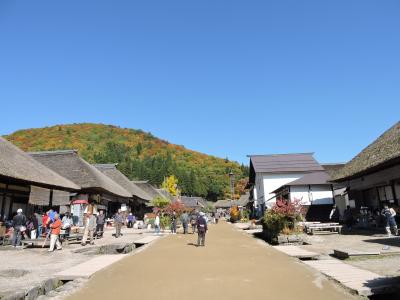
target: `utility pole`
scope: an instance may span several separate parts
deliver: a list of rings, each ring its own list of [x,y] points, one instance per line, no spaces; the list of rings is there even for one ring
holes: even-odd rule
[[[233,174],[232,169],[229,174],[230,179],[231,191],[231,201],[232,201],[233,201],[234,197],[234,172]],[[231,207],[232,206],[232,202],[231,203]]]

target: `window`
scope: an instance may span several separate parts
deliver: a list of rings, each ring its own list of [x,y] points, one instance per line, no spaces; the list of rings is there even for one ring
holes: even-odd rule
[[[384,186],[382,186],[378,187],[378,189],[379,197],[380,201],[393,203],[394,202],[394,198],[393,193],[392,186],[388,185]]]

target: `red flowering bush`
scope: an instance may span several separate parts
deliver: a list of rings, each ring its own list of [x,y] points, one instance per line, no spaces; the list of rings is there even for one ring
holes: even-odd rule
[[[300,200],[296,199],[294,201],[290,201],[283,199],[277,199],[276,204],[270,209],[266,211],[263,220],[263,224],[264,230],[266,234],[267,239],[271,241],[275,240],[279,234],[283,232],[286,234],[296,232],[296,223],[302,220],[302,215],[303,209],[300,203]]]
[[[185,207],[183,203],[179,201],[175,201],[167,205],[163,210],[163,212],[169,215],[172,215],[173,211],[174,213],[174,210],[177,215],[181,215],[185,210]]]

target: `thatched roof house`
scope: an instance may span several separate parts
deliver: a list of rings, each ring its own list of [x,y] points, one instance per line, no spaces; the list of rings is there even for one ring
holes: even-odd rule
[[[126,190],[130,192],[132,196],[141,199],[145,201],[149,201],[153,198],[150,196],[138,186],[127,178],[126,176],[117,169],[117,164],[95,164],[92,166],[94,166],[103,173],[121,186]]]
[[[214,207],[218,209],[218,208],[222,208],[224,209],[229,208],[235,205],[235,201],[231,200],[217,200],[214,205]]]
[[[169,199],[164,195],[165,194],[159,192],[158,189],[153,186],[147,181],[132,181],[133,183],[145,192],[151,197],[151,200],[155,199],[153,198],[161,197]]]
[[[381,209],[384,204],[400,205],[400,122],[399,121],[363,150],[342,168],[333,173],[332,180],[335,184],[335,189],[340,192],[336,194],[335,200],[340,209],[344,209],[348,205],[357,208],[363,206],[372,209]]]
[[[245,207],[249,204],[250,200],[250,198],[249,200],[250,194],[248,193],[246,193],[242,195],[241,196],[239,199],[235,200],[226,199],[224,200],[219,200],[214,203],[214,207],[218,209],[219,208],[225,208],[223,209],[229,208],[233,206]]]
[[[104,193],[119,197],[128,198],[132,197],[131,193],[126,190],[96,168],[81,158],[78,154],[76,150],[61,150],[57,151],[33,152],[30,155],[44,165],[73,182],[81,186],[81,192],[89,192]]]
[[[51,189],[54,188],[68,191],[79,190],[80,186],[69,180],[59,175],[59,174],[45,166],[20,149],[4,139],[5,138],[0,137],[0,177],[7,181],[16,181],[22,183]]]
[[[398,122],[384,133],[371,144],[363,150],[342,168],[336,171],[332,179],[333,181],[338,182],[346,180],[372,172],[380,168],[398,163],[400,160],[400,122]]]
[[[207,201],[201,197],[197,197],[181,196],[180,199],[181,203],[187,208],[197,209],[201,208],[205,208],[207,205]]]

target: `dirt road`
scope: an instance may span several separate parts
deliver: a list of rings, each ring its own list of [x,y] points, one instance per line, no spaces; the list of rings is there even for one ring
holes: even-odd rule
[[[326,300],[337,299],[356,299],[334,284],[301,263],[279,252],[268,246],[263,242],[235,229],[231,225],[224,223],[216,225],[211,225],[207,235],[205,247],[196,247],[191,244],[196,242],[197,235],[185,235],[181,234],[168,236],[137,255],[131,256],[94,276],[82,289],[68,299],[166,299],[170,300],[239,299],[322,299]]]

